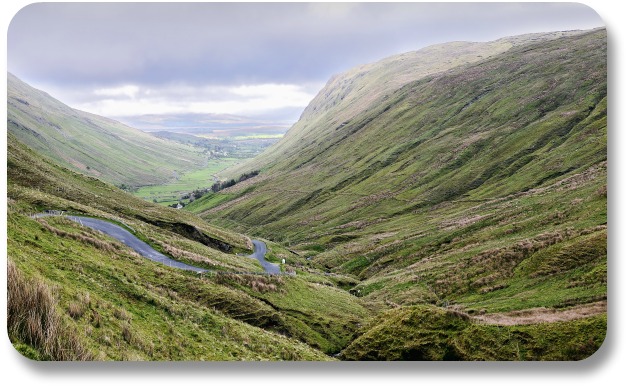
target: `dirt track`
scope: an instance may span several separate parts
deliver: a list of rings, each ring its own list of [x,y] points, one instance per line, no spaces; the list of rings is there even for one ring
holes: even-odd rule
[[[489,314],[478,316],[474,316],[473,319],[479,322],[494,325],[500,325],[504,326],[515,325],[524,325],[554,322],[567,321],[584,318],[607,312],[607,301],[601,301],[592,303],[575,306],[567,309],[560,309],[536,308],[510,312]]]

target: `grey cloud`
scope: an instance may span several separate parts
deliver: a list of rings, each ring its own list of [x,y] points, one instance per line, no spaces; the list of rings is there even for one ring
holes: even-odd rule
[[[442,3],[359,3],[353,4],[257,3],[38,3],[23,8],[13,19],[8,32],[8,56],[9,70],[28,80],[97,86],[126,82],[156,84],[178,81],[191,83],[212,84],[325,81],[331,74],[399,52],[417,49],[425,45],[452,40],[488,40],[521,33],[548,30],[593,28],[603,23],[589,7],[573,3]]]
[[[13,19],[8,30],[8,69],[23,80],[48,92],[71,106],[120,119],[139,128],[150,129],[164,128],[193,130],[209,125],[220,129],[241,127],[240,119],[251,125],[284,129],[298,118],[306,103],[304,95],[314,96],[331,75],[395,54],[419,49],[427,45],[457,40],[485,41],[522,33],[558,30],[595,28],[604,24],[588,6],[571,3],[37,3],[22,9]],[[282,89],[259,98],[234,94],[234,88],[242,85],[253,86],[261,84],[292,85],[299,89],[297,93]],[[225,112],[245,117],[224,124]],[[116,94],[115,89],[125,87],[134,92]]]

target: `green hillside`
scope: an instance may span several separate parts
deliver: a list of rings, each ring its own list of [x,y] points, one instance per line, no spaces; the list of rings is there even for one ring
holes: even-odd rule
[[[342,360],[474,360],[509,360],[513,361],[538,360],[578,360],[588,357],[600,347],[605,339],[606,323],[605,315],[552,324],[544,323],[513,326],[502,326],[479,324],[465,315],[450,310],[428,306],[414,306],[394,309],[383,314],[362,330],[360,335],[341,355]]]
[[[31,358],[47,360],[333,360],[327,355],[339,352],[347,344],[367,313],[359,299],[329,283],[302,276],[273,276],[236,273],[263,271],[258,262],[241,254],[250,251],[251,243],[248,237],[211,226],[192,214],[156,205],[134,197],[108,184],[55,165],[21,143],[9,132],[8,139],[8,183],[7,246],[9,270],[8,314],[9,337],[19,352]],[[110,220],[122,225],[158,250],[183,262],[209,269],[210,273],[200,278],[196,273],[175,269],[147,260],[114,239],[62,217],[31,218],[32,214],[48,209],[59,210]],[[290,258],[293,254],[270,242],[270,259]],[[317,301],[323,296],[334,309],[328,309]]]
[[[157,138],[141,131],[126,126],[116,121],[73,109],[56,100],[46,93],[33,88],[9,73],[8,78],[8,131],[37,152],[47,156],[59,164],[78,172],[118,185],[124,184],[133,187],[157,184],[173,179],[179,173],[203,167],[206,160],[200,149]]]
[[[361,116],[389,101],[390,97],[405,85],[433,74],[437,74],[460,66],[482,61],[515,47],[535,42],[541,42],[578,33],[574,31],[530,34],[504,38],[489,42],[452,42],[427,47],[420,50],[390,57],[374,63],[359,66],[331,78],[324,87],[305,109],[299,121],[287,132],[282,141],[258,157],[232,170],[233,178],[262,166],[268,167],[278,165],[289,168],[294,158],[299,158],[303,148],[323,143],[325,137],[331,137],[331,142],[336,141],[339,127],[344,127]]]
[[[478,317],[521,311],[589,309],[606,299],[606,218],[607,141],[606,132],[606,31],[598,30],[565,34],[527,35],[479,45],[456,43],[395,57],[350,71],[330,80],[283,139],[260,157],[234,170],[234,174],[260,169],[260,175],[215,194],[208,195],[186,207],[212,223],[279,242],[302,257],[302,270],[327,270],[358,281],[348,289],[367,303],[377,313],[397,308],[429,304]],[[364,339],[350,358],[367,358],[366,353],[376,350],[378,339]],[[591,323],[594,337],[604,337],[605,324]],[[567,323],[551,323],[549,330],[577,329]],[[597,340],[576,356],[586,357],[602,342]],[[570,355],[556,353],[538,358],[567,359]],[[536,358],[526,352],[524,358]]]

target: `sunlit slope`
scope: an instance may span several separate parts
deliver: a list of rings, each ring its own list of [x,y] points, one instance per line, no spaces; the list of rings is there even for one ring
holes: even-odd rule
[[[160,139],[110,119],[73,109],[53,98],[46,93],[33,88],[9,73],[8,78],[8,131],[16,136],[19,140],[38,152],[50,157],[58,163],[73,170],[117,185],[140,186],[161,183],[173,178],[175,171],[180,172],[201,167],[204,163],[204,159],[199,149]]]
[[[502,54],[416,80],[381,98],[368,111],[333,125],[314,126],[284,158],[277,157],[258,176],[194,203],[190,208],[215,224],[226,225],[284,243],[310,260],[310,265],[353,276],[361,282],[351,292],[385,309],[397,305],[431,304],[456,307],[469,313],[493,313],[542,307],[559,308],[603,301],[606,297],[606,194],[607,164],[606,31],[598,30],[513,47]]]

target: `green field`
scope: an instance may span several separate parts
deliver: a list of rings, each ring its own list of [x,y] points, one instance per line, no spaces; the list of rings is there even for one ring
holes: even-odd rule
[[[225,158],[221,159],[211,159],[203,169],[192,171],[182,175],[177,179],[165,184],[160,185],[141,187],[132,194],[143,199],[165,205],[170,205],[178,202],[182,196],[195,190],[211,187],[214,182],[214,176],[226,168],[233,166],[244,160],[235,158]]]

